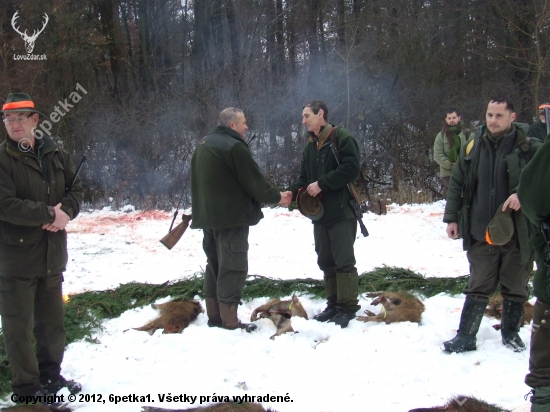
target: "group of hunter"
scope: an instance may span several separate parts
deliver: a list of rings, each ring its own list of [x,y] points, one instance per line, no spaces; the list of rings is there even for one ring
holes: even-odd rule
[[[534,292],[536,297],[529,374],[525,381],[534,389],[531,399],[534,411],[547,411],[550,406],[550,313],[549,281],[544,261],[547,252],[545,239],[539,225],[550,217],[550,192],[539,189],[550,185],[550,149],[540,126],[517,123],[513,105],[507,98],[495,97],[488,102],[485,123],[467,137],[458,110],[452,108],[446,111],[444,127],[434,141],[434,157],[439,164],[446,203],[444,218],[449,238],[462,238],[470,266],[470,279],[464,290],[466,296],[457,335],[442,345],[446,352],[457,353],[476,350],[476,335],[489,298],[500,287],[503,298],[502,343],[515,351],[524,351],[525,345],[518,333],[524,303],[529,297],[528,281],[536,258],[537,264]],[[302,123],[308,131],[298,179],[282,192],[264,178],[244,139],[248,127],[242,110],[230,106],[220,112],[217,127],[199,142],[191,161],[192,227],[203,230],[203,247],[207,260],[203,288],[209,327],[253,331],[257,325],[240,322],[238,312],[248,268],[249,229],[263,218],[261,204],[277,204],[286,207],[296,199],[301,212],[311,219],[318,266],[323,273],[327,305],[314,319],[346,328],[358,310],[358,278],[354,248],[357,231],[357,217],[349,204],[351,196],[348,186],[358,178],[361,171],[359,144],[347,129],[329,123],[327,105],[320,101],[310,101],[302,109]],[[81,391],[81,384],[62,377],[61,368],[65,343],[63,319],[62,282],[67,260],[66,225],[79,214],[84,190],[70,156],[47,136],[37,137],[35,130],[41,116],[28,93],[11,93],[1,109],[8,137],[0,145],[0,311],[7,355],[12,373],[12,390],[19,396],[52,394],[65,387],[73,394]]]
[[[470,264],[470,279],[463,292],[466,296],[456,337],[443,343],[443,349],[451,354],[476,350],[476,336],[490,296],[496,292],[498,285],[503,298],[501,332],[503,344],[518,353],[527,347],[518,334],[525,302],[529,297],[529,281],[535,259],[537,263],[533,292],[536,298],[531,338],[529,373],[524,380],[531,388],[532,412],[550,412],[550,284],[547,271],[550,255],[550,226],[548,223],[545,238],[543,222],[550,222],[550,198],[546,189],[550,186],[550,150],[546,120],[548,104],[539,106],[539,121],[531,126],[516,122],[516,114],[512,103],[508,98],[494,97],[488,102],[485,124],[477,128],[466,140],[459,112],[453,108],[447,109],[444,128],[436,137],[434,144],[434,158],[440,166],[444,197],[446,201],[444,219],[449,237],[455,239],[461,238]]]

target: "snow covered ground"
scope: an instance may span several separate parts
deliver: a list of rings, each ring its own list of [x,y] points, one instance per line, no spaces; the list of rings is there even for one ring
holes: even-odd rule
[[[105,322],[104,329],[95,335],[100,344],[77,342],[67,346],[63,368],[64,376],[83,383],[83,395],[70,405],[77,411],[139,411],[142,405],[183,409],[207,404],[213,397],[276,396],[280,402],[261,402],[279,412],[302,411],[407,411],[413,408],[441,405],[454,395],[471,395],[516,411],[528,411],[531,404],[523,398],[530,389],[523,382],[528,369],[528,351],[515,353],[501,345],[500,333],[491,328],[494,319],[484,318],[478,336],[478,351],[462,354],[442,353],[441,343],[453,337],[457,330],[464,296],[437,295],[424,301],[426,308],[420,323],[380,324],[352,321],[347,329],[294,317],[291,324],[299,333],[285,335],[269,340],[276,327],[267,319],[258,320],[258,331],[252,334],[207,327],[204,313],[181,334],[164,335],[160,329],[154,335],[126,329],[143,325],[158,314],[151,306],[129,311],[118,318]],[[69,266],[65,274],[64,293],[72,294],[90,290],[105,290],[132,281],[157,283],[184,278],[202,270],[206,262],[202,249],[202,231],[189,229],[171,252],[159,243],[170,225],[171,214],[162,212],[135,212],[131,207],[124,211],[91,211],[83,213],[69,225]],[[468,274],[468,264],[460,242],[448,239],[442,221],[444,202],[422,205],[391,205],[386,216],[365,215],[364,221],[370,233],[367,239],[358,234],[355,249],[359,273],[384,265],[408,268],[426,276],[451,277]],[[265,208],[265,219],[250,229],[249,274],[288,279],[307,277],[322,279],[322,274],[316,265],[311,222],[296,211]],[[246,302],[238,309],[241,320],[248,321],[253,310],[267,301],[267,297]],[[299,296],[310,318],[324,308],[325,301]],[[113,403],[115,398],[130,395],[149,396],[150,401]],[[371,299],[361,298],[359,315],[366,309],[379,313],[379,307],[369,306]],[[523,327],[519,335],[529,345],[530,327]],[[180,396],[181,402],[167,402],[167,396]]]

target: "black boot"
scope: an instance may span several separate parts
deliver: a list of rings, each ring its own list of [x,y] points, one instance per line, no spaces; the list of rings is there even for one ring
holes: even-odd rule
[[[524,313],[524,302],[520,301],[514,301],[504,298],[503,301],[502,312],[501,331],[502,341],[504,345],[511,348],[516,352],[520,352],[525,350],[526,346],[519,336],[518,333],[520,329],[520,323]]]
[[[482,301],[475,300],[470,297],[466,297],[461,316],[459,328],[455,337],[451,340],[443,343],[445,351],[452,353],[458,353],[476,350],[476,335],[479,329],[487,303]]]
[[[325,322],[331,319],[336,315],[337,311],[336,306],[336,302],[334,301],[329,300],[327,303],[327,307],[320,313],[314,316],[314,319],[320,322]]]
[[[346,328],[349,324],[350,320],[355,319],[357,310],[359,310],[360,306],[349,308],[351,307],[342,307],[338,306],[336,309],[336,313],[334,317],[333,317],[327,322],[334,323],[338,325],[342,328]]]

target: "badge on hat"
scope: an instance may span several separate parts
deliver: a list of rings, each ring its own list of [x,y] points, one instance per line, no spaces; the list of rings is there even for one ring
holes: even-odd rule
[[[498,209],[494,217],[486,228],[486,240],[488,244],[500,246],[504,245],[510,241],[514,233],[514,226],[511,213],[514,210],[509,207],[503,212],[502,210],[503,204],[501,204]]]
[[[299,211],[305,216],[314,221],[318,220],[322,217],[324,213],[324,209],[322,204],[319,199],[320,195],[314,197],[309,194],[306,187],[303,187],[299,189],[296,200]]]

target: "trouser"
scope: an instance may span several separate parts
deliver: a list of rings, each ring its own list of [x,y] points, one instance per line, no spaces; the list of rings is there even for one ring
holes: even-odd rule
[[[24,395],[35,393],[40,387],[39,379],[56,378],[60,373],[64,352],[66,332],[64,326],[64,305],[62,297],[62,274],[28,278],[16,278],[0,277],[0,311],[6,351],[12,374],[12,388],[15,394]],[[36,355],[34,351],[31,337],[33,333],[36,343]]]
[[[449,187],[450,180],[450,176],[446,176],[448,177],[442,177],[440,178],[442,186],[442,196],[445,200],[446,198]]]
[[[205,271],[203,288],[205,297],[217,298],[218,302],[231,304],[233,303],[240,304],[245,280],[248,270],[248,242],[249,226],[224,229],[204,229],[203,249],[207,257],[207,263]]]
[[[502,246],[494,246],[482,241],[474,242],[466,254],[470,265],[470,280],[462,292],[476,300],[488,302],[489,298],[496,290],[500,282],[502,297],[513,301],[527,301],[529,294],[528,283],[533,267],[532,261],[521,263],[521,255],[515,239]]]
[[[317,261],[319,268],[324,272],[324,279],[328,302],[335,302],[338,306],[349,307],[355,307],[358,302],[357,296],[358,282],[357,270],[355,266],[356,262],[354,254],[354,246],[357,230],[357,222],[354,218],[331,225],[325,226],[314,224],[314,231],[315,249],[318,257]]]
[[[545,387],[550,387],[550,302],[545,302],[538,299],[534,306],[530,348],[529,369],[530,372],[526,375],[525,383],[532,388]],[[550,397],[547,402],[550,404]]]

